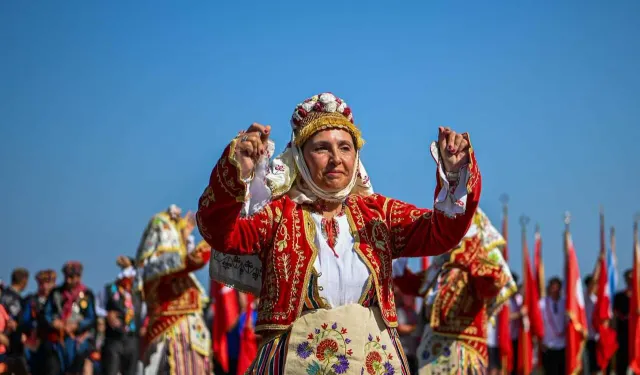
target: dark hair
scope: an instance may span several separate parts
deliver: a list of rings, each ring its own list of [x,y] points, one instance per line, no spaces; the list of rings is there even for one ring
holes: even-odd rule
[[[29,271],[25,268],[17,268],[15,269],[14,269],[11,275],[11,283],[14,284],[18,284],[29,279]]]
[[[549,279],[548,283],[548,287],[553,286],[551,285],[556,284],[560,287],[562,287],[562,282],[560,278],[556,276],[555,276],[550,279]]]
[[[590,274],[589,274],[584,278],[584,282],[587,287],[593,280],[593,276]]]
[[[632,276],[632,269],[627,269],[624,273],[624,279],[626,280],[630,280]]]
[[[519,280],[519,275],[517,273],[513,272],[512,273],[512,277],[515,283],[518,284]]]

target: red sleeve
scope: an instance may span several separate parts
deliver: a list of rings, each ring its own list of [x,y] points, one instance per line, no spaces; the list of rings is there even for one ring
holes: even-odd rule
[[[412,296],[421,297],[419,291],[422,284],[424,280],[425,275],[425,271],[418,273],[413,273],[410,269],[405,269],[403,276],[398,277],[393,280],[395,285],[399,288],[402,293]]]
[[[465,240],[461,246],[452,252],[450,260],[442,267],[454,267],[462,269],[468,273],[469,281],[473,288],[477,297],[485,299],[491,299],[497,297],[502,288],[508,284],[509,280],[509,276],[504,271],[502,265],[498,259],[492,259],[491,254],[482,247],[481,240],[477,237],[473,237]]]
[[[481,189],[481,177],[472,148],[469,156],[471,161],[468,166],[469,178],[467,182],[467,196],[466,209],[464,213],[452,217],[437,209],[424,209],[396,200],[388,199],[383,203],[383,207],[393,240],[394,249],[393,258],[404,257],[418,257],[442,254],[452,249],[458,245],[471,225],[475,212],[478,206]],[[436,171],[437,177],[437,184],[434,196],[437,196],[442,186],[439,176]]]
[[[271,240],[274,236],[275,220],[281,216],[282,208],[282,200],[272,201],[261,210],[249,217],[241,217],[240,214],[244,203],[246,199],[247,185],[240,177],[240,166],[234,158],[236,139],[226,149],[211,173],[209,183],[199,201],[197,216],[197,222],[200,234],[210,244],[213,249],[223,253],[241,255],[256,254],[269,245]]]

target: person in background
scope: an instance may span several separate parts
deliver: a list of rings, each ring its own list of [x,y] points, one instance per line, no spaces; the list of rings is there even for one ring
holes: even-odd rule
[[[133,301],[133,283],[136,276],[136,272],[129,262],[129,267],[122,270],[115,281],[106,290],[106,319],[105,342],[101,354],[101,368],[104,375],[135,375],[137,368],[139,343],[138,328],[136,324],[136,313]]]
[[[545,334],[543,340],[543,367],[546,375],[563,375],[565,372],[565,347],[566,343],[565,336],[566,319],[565,308],[565,299],[561,296],[562,282],[558,277],[554,277],[549,280],[547,290],[547,297],[541,299],[539,304],[543,317]]]
[[[0,304],[0,374],[5,374],[8,370],[8,366],[6,362],[6,355],[7,347],[10,345],[9,338],[5,333],[6,328],[10,318],[3,305]]]
[[[487,319],[487,330],[486,328],[487,336],[488,360],[488,375],[496,375],[500,374],[502,369],[500,351],[498,346],[497,333],[497,326],[496,328],[497,320],[495,316]]]
[[[10,344],[7,353],[7,363],[10,371],[16,374],[28,374],[26,359],[24,353],[24,346],[19,323],[21,318],[22,308],[22,299],[21,295],[27,286],[29,277],[29,271],[24,268],[17,268],[13,270],[11,277],[11,285],[5,289],[0,298],[0,304],[2,304],[9,315],[10,319],[7,326]]]
[[[626,289],[615,294],[613,305],[614,314],[616,322],[616,328],[619,348],[615,355],[616,359],[616,366],[615,370],[618,375],[626,375],[629,363],[628,352],[629,352],[628,345],[629,338],[628,334],[629,330],[629,316],[632,279],[632,269],[625,270],[624,277],[626,285]]]
[[[44,346],[44,375],[75,374],[92,374],[92,365],[88,357],[91,351],[91,336],[96,324],[95,302],[93,292],[82,283],[83,265],[73,260],[65,264],[62,270],[64,277],[64,283],[60,286],[53,289],[49,296],[44,308],[44,317],[43,324],[46,324],[48,341]]]
[[[25,356],[30,369],[32,373],[40,373],[38,366],[42,361],[39,350],[40,346],[46,339],[46,334],[40,322],[43,317],[42,313],[46,302],[51,291],[55,286],[57,275],[55,271],[51,269],[47,269],[38,272],[35,277],[38,287],[37,292],[27,296],[24,300],[22,314],[21,312],[20,331],[26,336],[25,347]]]
[[[502,247],[506,242],[481,209],[477,207],[471,225],[460,244],[447,254],[435,256],[427,270],[415,275],[404,266],[404,273],[397,272],[394,282],[404,293],[424,297],[420,323],[421,340],[417,351],[419,374],[423,375],[438,374],[463,374],[483,375],[488,372],[489,356],[487,342],[487,321],[497,313],[518,288],[502,255]],[[407,258],[401,258],[396,261],[396,269],[401,269],[400,263]]]
[[[588,332],[588,338],[586,346],[586,358],[588,367],[585,371],[585,373],[594,375],[599,372],[596,353],[596,346],[598,335],[593,325],[593,318],[594,310],[597,299],[596,290],[597,286],[592,275],[588,275],[584,278],[585,288],[585,308],[587,320]]]
[[[92,364],[93,368],[93,375],[102,375],[103,373],[101,364],[102,360],[101,351],[104,345],[105,340],[105,336],[106,326],[105,317],[98,314],[96,326],[96,332],[93,345],[93,350],[90,355],[90,360]]]
[[[206,293],[192,272],[207,265],[212,250],[206,243],[202,242],[196,246],[192,232],[196,225],[194,215],[187,213],[186,217],[182,217],[182,211],[177,205],[171,205],[168,209],[153,216],[146,227],[137,251],[136,264],[141,275],[144,296],[148,312],[145,318],[149,324],[142,323],[141,330],[146,329],[146,334],[142,341],[142,349],[145,374],[172,374],[191,375],[209,373],[211,369],[210,355],[211,345],[210,333],[205,325],[202,314],[202,308],[206,301]]]
[[[512,343],[512,375],[516,375],[518,366],[518,355],[520,351],[518,345],[522,326],[525,319],[527,319],[527,308],[523,305],[522,284],[518,284],[518,291],[509,299],[510,303],[510,332]],[[519,276],[515,273],[511,273],[516,284],[519,282]]]
[[[396,303],[396,313],[398,317],[398,325],[397,330],[400,337],[400,341],[405,352],[409,368],[411,374],[417,374],[418,370],[418,361],[416,355],[420,337],[420,333],[417,329],[418,320],[418,316],[414,308],[411,307],[410,300],[414,297],[403,294],[398,286],[394,286],[394,296]]]

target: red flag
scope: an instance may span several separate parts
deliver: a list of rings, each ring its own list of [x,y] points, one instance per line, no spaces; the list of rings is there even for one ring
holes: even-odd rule
[[[211,297],[214,302],[214,314],[212,326],[212,346],[214,359],[218,362],[224,371],[228,372],[229,366],[229,362],[227,338],[227,334],[236,322],[239,316],[239,306],[236,292],[232,289],[217,282],[212,280],[211,285]]]
[[[630,302],[629,325],[629,366],[635,374],[640,374],[640,245],[637,239],[637,222],[634,231],[635,237],[632,273],[631,278],[631,295]]]
[[[429,257],[425,257],[427,256],[421,258],[421,269],[422,271],[426,271],[428,269],[429,265]]]
[[[537,290],[539,298],[543,298],[546,296],[545,285],[545,276],[544,265],[542,255],[542,241],[539,226],[536,226],[535,238],[534,251],[534,261],[535,283],[535,287]],[[537,359],[537,367],[542,367],[542,346],[538,344]],[[538,342],[542,342],[542,338]]]
[[[240,347],[237,368],[237,375],[244,375],[249,368],[256,357],[258,352],[257,345],[257,340],[253,325],[253,309],[252,304],[254,300],[253,295],[247,295],[247,306],[245,314],[245,321],[240,338]]]
[[[596,357],[599,368],[603,370],[607,367],[611,359],[618,348],[617,338],[615,330],[609,325],[613,317],[612,308],[612,303],[609,283],[608,266],[606,260],[606,245],[605,240],[604,217],[603,212],[600,215],[600,255],[594,276],[597,281],[597,290],[596,294],[597,300],[595,304],[592,319],[592,323],[599,336],[596,346]]]
[[[532,339],[535,335],[540,341],[544,335],[544,325],[541,312],[539,306],[539,297],[537,285],[530,264],[528,247],[525,240],[523,243],[523,304],[527,312],[526,321],[521,324],[518,359],[518,373],[526,375],[531,374],[533,367],[533,344]]]
[[[597,293],[597,300],[594,308],[593,321],[593,325],[599,334],[599,340],[597,341],[596,354],[599,368],[603,370],[607,367],[611,359],[618,348],[616,332],[609,324],[612,318],[611,301],[610,291],[608,279],[608,275],[605,254],[600,255],[598,284]]]
[[[587,335],[587,323],[583,291],[579,268],[574,246],[568,229],[565,234],[566,257],[565,270],[566,292],[566,312],[569,319],[566,332],[566,374],[572,375],[580,373],[582,369],[582,357]]]
[[[507,301],[503,306],[497,316],[497,333],[498,347],[500,354],[502,367],[502,371],[513,372],[513,350],[510,329],[510,305]],[[505,241],[505,243],[502,249],[504,260],[508,262],[508,211],[507,206],[505,203],[502,225],[502,235]]]

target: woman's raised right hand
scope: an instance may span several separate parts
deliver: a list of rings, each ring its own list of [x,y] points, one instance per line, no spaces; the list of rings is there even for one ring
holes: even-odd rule
[[[246,132],[240,135],[236,144],[235,153],[235,159],[239,162],[241,169],[241,178],[245,179],[251,177],[257,162],[261,157],[267,153],[267,142],[269,138],[271,128],[267,125],[262,125],[258,123],[253,123]]]

